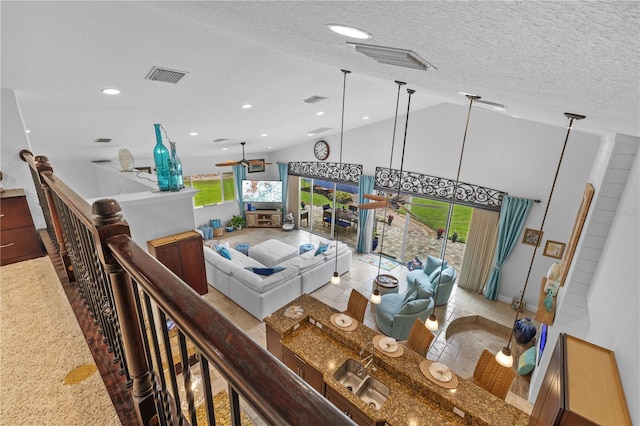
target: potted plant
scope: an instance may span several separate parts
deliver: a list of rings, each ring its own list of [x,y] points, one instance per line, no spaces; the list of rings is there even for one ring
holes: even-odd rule
[[[440,229],[437,229],[437,238],[440,239],[441,239],[445,231],[446,230],[442,228],[438,228]]]
[[[372,251],[375,251],[378,245],[379,241],[379,237],[377,232],[374,232],[372,244]]]
[[[235,229],[233,225],[232,226],[231,221],[228,221],[226,224],[226,230],[227,232],[231,232]]]
[[[229,222],[230,226],[234,227],[239,230],[243,227],[246,223],[245,219],[238,215],[233,215],[232,219]]]
[[[394,218],[394,216],[390,214],[390,215],[387,216],[387,221],[388,225],[391,225]]]

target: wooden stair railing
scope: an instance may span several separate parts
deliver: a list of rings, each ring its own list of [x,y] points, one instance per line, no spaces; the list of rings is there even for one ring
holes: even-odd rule
[[[78,287],[117,362],[121,364],[121,373],[127,377],[139,425],[169,424],[200,424],[194,401],[195,367],[190,364],[187,343],[195,345],[201,378],[199,391],[204,395],[205,423],[215,424],[211,376],[212,367],[228,382],[232,424],[240,426],[240,396],[268,423],[276,425],[353,425],[352,421],[212,306],[167,268],[131,240],[129,227],[116,200],[100,199],[91,206],[55,175],[50,169],[37,173],[43,188],[47,188],[46,202],[53,228],[68,252]],[[172,368],[176,358],[171,351],[175,338],[178,342],[180,370]],[[176,336],[170,336],[169,323],[175,324]]]

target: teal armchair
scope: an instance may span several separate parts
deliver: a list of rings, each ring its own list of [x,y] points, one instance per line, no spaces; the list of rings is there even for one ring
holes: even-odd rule
[[[395,338],[397,340],[406,340],[417,317],[424,322],[432,312],[435,305],[431,292],[426,285],[422,285],[414,281],[408,288],[406,292],[401,294],[393,293],[383,294],[381,303],[376,306],[376,324],[385,335]]]
[[[454,287],[457,276],[456,270],[445,262],[443,267],[441,260],[428,255],[423,269],[417,269],[408,273],[406,278],[408,285],[416,281],[421,285],[425,285],[435,296],[436,292],[436,287],[438,287],[437,294],[435,301],[435,306],[440,306],[447,303]]]

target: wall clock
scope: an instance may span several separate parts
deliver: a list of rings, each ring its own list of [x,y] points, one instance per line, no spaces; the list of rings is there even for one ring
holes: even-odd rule
[[[320,140],[315,143],[314,148],[314,154],[317,159],[322,161],[326,160],[329,156],[330,150],[330,148],[327,142],[323,140]]]

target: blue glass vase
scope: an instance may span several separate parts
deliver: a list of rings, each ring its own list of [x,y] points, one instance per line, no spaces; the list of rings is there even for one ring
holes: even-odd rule
[[[160,191],[167,191],[171,190],[170,185],[170,154],[166,147],[163,144],[160,129],[161,124],[154,124],[156,137],[156,145],[153,151],[153,153],[156,170],[158,185]]]
[[[176,142],[170,141],[171,155],[171,159],[173,163],[175,170],[175,177],[176,181],[175,183],[177,186],[178,190],[184,188],[184,181],[181,161],[177,154],[176,149]]]

